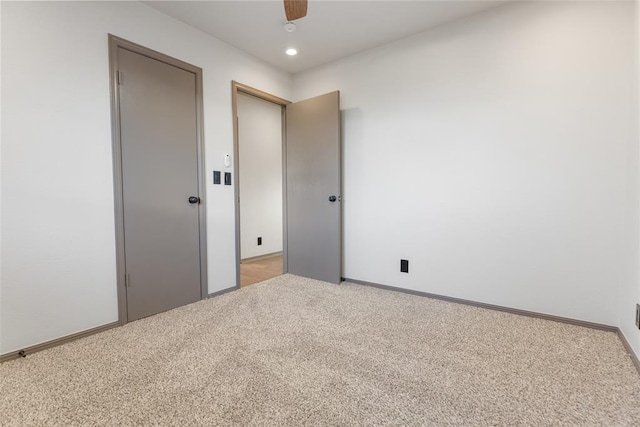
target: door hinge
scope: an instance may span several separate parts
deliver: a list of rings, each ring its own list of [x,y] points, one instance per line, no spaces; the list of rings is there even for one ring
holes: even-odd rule
[[[128,288],[132,287],[131,286],[130,278],[130,274],[126,273],[128,274],[125,274],[125,286]]]
[[[117,83],[118,85],[122,85],[123,81],[123,75],[122,71],[117,71],[116,73],[116,77]]]

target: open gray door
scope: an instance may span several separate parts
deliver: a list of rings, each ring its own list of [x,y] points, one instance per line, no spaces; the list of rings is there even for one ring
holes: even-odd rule
[[[342,274],[341,207],[341,155],[339,93],[338,91],[287,105],[286,122],[287,135],[286,140],[286,241],[287,245],[285,266],[288,273],[333,283],[340,283]]]

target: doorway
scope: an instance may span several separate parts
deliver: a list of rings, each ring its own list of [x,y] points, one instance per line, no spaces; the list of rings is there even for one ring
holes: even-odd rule
[[[336,91],[294,103],[234,81],[232,85],[232,103],[234,126],[236,229],[236,262],[237,288],[242,286],[242,271],[250,265],[242,249],[243,245],[257,245],[260,235],[255,233],[243,236],[243,214],[242,183],[243,169],[241,148],[243,132],[252,131],[250,125],[239,123],[238,110],[241,96],[253,98],[252,102],[268,102],[280,107],[282,128],[280,149],[274,146],[272,154],[279,150],[282,158],[282,270],[273,271],[269,274],[291,273],[301,276],[333,283],[340,283],[342,279],[342,211],[340,94]],[[258,205],[259,215],[264,214],[264,208]]]
[[[119,317],[122,324],[200,300],[206,293],[206,232],[203,175],[202,123],[202,70],[191,65],[119,38],[110,35],[110,60],[112,83],[112,107],[115,190]]]
[[[284,107],[288,101],[276,98],[255,90],[251,90],[243,86],[234,92],[236,139],[237,212],[239,225],[238,249],[239,253],[239,287],[248,286],[283,274],[284,270],[283,258],[284,243],[284,214],[283,121]]]

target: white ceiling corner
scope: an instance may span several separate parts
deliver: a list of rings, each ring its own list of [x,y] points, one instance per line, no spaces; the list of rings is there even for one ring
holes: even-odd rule
[[[309,0],[307,16],[296,21],[297,30],[289,34],[284,30],[285,16],[282,0],[236,0],[232,1],[144,1],[150,6],[160,11],[256,57],[283,71],[294,74],[314,67],[422,32],[438,25],[465,17],[503,3],[505,1],[473,0],[415,0],[411,1],[395,0],[373,0],[343,1]],[[284,54],[285,47],[298,48],[299,54],[293,58]]]

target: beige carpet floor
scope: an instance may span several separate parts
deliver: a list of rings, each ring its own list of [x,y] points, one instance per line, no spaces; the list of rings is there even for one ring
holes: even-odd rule
[[[607,425],[640,425],[640,378],[616,334],[350,284],[332,285],[288,275],[145,319],[112,330],[0,365],[0,424],[4,426],[41,425],[431,425]]]

